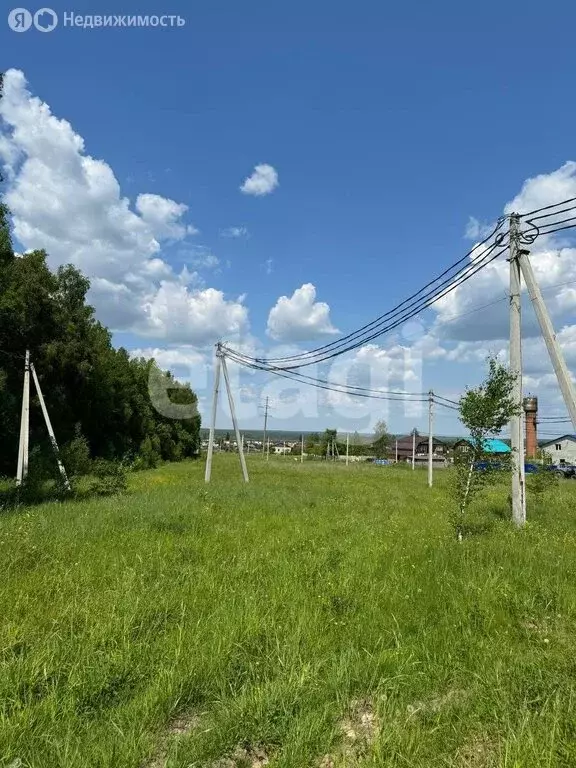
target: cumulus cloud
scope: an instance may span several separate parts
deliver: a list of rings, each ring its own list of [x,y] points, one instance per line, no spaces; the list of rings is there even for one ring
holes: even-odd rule
[[[473,240],[477,240],[485,238],[494,228],[494,224],[484,224],[474,217],[470,216],[465,231],[465,238]]]
[[[181,240],[187,235],[193,235],[198,233],[198,229],[192,225],[184,225],[180,220],[189,208],[185,205],[177,203],[173,200],[167,199],[155,194],[141,194],[137,197],[135,207],[156,238]]]
[[[0,159],[8,180],[6,202],[12,212],[15,236],[25,250],[44,248],[48,253],[51,267],[72,262],[91,279],[90,301],[95,305],[100,319],[115,330],[131,331],[169,341],[186,339],[188,343],[205,344],[222,335],[243,333],[248,327],[247,310],[240,299],[227,299],[220,290],[202,287],[197,277],[186,269],[178,275],[162,255],[163,246],[178,241],[183,243],[198,230],[184,219],[188,209],[184,204],[153,194],[138,194],[133,208],[130,200],[123,195],[110,165],[87,154],[83,138],[76,133],[69,122],[54,115],[48,105],[30,93],[23,72],[9,69],[4,79],[4,97],[0,102]]]
[[[316,290],[314,284],[308,283],[296,289],[291,297],[283,296],[279,298],[275,306],[271,309],[268,319],[267,334],[276,341],[292,342],[305,341],[338,333],[337,329],[332,325],[330,318],[330,308],[328,304],[323,302],[316,302]]]
[[[508,339],[508,303],[509,269],[505,254],[463,285],[434,304],[434,309],[437,314],[433,329],[440,339],[474,343]],[[556,326],[561,327],[570,321],[576,307],[576,248],[571,247],[563,232],[558,235],[539,237],[530,248],[530,259],[550,313]],[[528,179],[523,185],[521,191],[505,207],[505,213],[525,212],[576,196],[576,162],[567,162],[557,170]],[[523,334],[525,338],[538,337],[540,331],[531,306],[525,295],[523,303]],[[478,222],[472,219],[468,229],[478,237],[484,236],[485,228]]]
[[[279,186],[278,176],[277,172],[273,166],[266,164],[260,164],[255,166],[253,173],[248,177],[244,181],[240,188],[242,193],[256,196],[263,196],[271,193]]]
[[[144,302],[145,314],[145,321],[135,327],[144,335],[159,338],[167,338],[174,342],[188,343],[200,346],[209,340],[224,336],[239,336],[247,329],[247,310],[240,299],[233,302],[226,300],[222,292],[213,288],[195,291],[189,291],[186,286],[174,282],[162,281],[160,285]]]
[[[199,391],[206,389],[208,376],[210,359],[208,355],[188,345],[183,345],[178,347],[154,347],[138,348],[131,351],[130,356],[134,358],[142,357],[156,360],[161,369],[171,371],[176,379],[183,382],[189,382]]]

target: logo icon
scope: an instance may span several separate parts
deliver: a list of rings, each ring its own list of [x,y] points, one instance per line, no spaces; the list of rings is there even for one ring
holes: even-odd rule
[[[8,16],[8,24],[11,29],[16,32],[25,32],[29,30],[33,21],[32,15],[26,8],[18,8],[11,10]]]
[[[55,11],[49,8],[42,8],[35,13],[34,18],[34,24],[37,30],[41,32],[50,32],[54,30],[58,23],[58,17]]]

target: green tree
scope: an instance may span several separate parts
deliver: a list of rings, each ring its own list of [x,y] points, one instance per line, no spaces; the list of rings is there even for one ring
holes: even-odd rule
[[[200,419],[196,409],[197,398],[188,385],[180,384],[167,375],[170,402],[192,405],[190,416],[184,419],[168,418],[158,411],[151,400],[151,373],[159,370],[153,360],[132,359],[126,350],[113,348],[110,332],[94,318],[94,309],[85,301],[90,282],[70,264],[51,272],[44,250],[34,251],[17,258],[13,255],[6,208],[2,205],[0,214],[0,474],[14,474],[16,460],[25,350],[29,349],[41,384],[57,438],[63,448],[70,444],[68,452],[78,466],[83,465],[86,452],[92,457],[118,461],[127,456],[134,458],[143,450],[149,459],[156,453],[159,460],[173,460],[198,454]],[[30,442],[50,457],[51,452],[36,395],[31,391]]]
[[[374,438],[372,446],[372,450],[375,456],[379,458],[385,457],[388,453],[392,439],[392,437],[388,432],[387,425],[384,420],[379,420],[376,425],[374,432]]]
[[[489,437],[499,435],[514,415],[520,412],[521,407],[513,402],[511,392],[516,376],[495,358],[488,358],[489,369],[486,378],[478,387],[470,389],[460,398],[459,406],[460,420],[470,433],[470,450],[456,455],[452,474],[451,491],[456,504],[453,520],[458,540],[462,540],[463,536],[465,513],[472,500],[486,484],[496,476],[490,469],[482,471],[477,470],[477,462],[491,459],[486,450],[486,441]]]
[[[321,455],[325,456],[329,454],[333,457],[333,446],[335,446],[337,442],[337,429],[326,429],[323,434],[321,442]]]

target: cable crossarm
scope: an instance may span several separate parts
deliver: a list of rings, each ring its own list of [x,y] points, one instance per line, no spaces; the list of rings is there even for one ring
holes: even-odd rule
[[[280,367],[284,370],[291,370],[327,360],[357,348],[390,331],[407,321],[461,285],[503,253],[506,249],[506,244],[501,239],[489,246],[483,254],[419,298],[414,298],[419,294],[415,294],[373,322],[335,342],[305,353],[282,358],[263,358],[243,356],[245,360],[269,366]],[[453,270],[454,266],[446,270],[442,275]],[[503,246],[495,255],[494,252],[499,246]],[[436,278],[430,285],[439,280]],[[418,293],[422,293],[422,288]]]

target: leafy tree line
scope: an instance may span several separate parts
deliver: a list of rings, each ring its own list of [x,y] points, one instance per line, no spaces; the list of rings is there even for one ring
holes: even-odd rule
[[[363,456],[369,454],[384,459],[389,453],[394,438],[388,432],[386,423],[380,420],[376,425],[373,441],[359,445],[358,436],[349,441],[348,452],[350,456]],[[346,455],[346,442],[339,438],[336,429],[326,429],[323,434],[313,433],[307,436],[304,447],[304,451],[307,455],[318,456],[326,456],[329,447],[333,442],[340,455]],[[293,448],[292,452],[299,455],[302,448],[298,445]]]
[[[30,350],[56,435],[72,474],[86,470],[88,461],[99,458],[115,461],[127,459],[141,467],[153,466],[160,460],[176,460],[196,454],[199,448],[200,419],[196,408],[197,398],[188,385],[180,385],[168,374],[160,372],[153,360],[131,359],[125,349],[112,347],[110,332],[94,318],[94,309],[85,302],[90,282],[73,266],[60,267],[54,273],[47,265],[45,251],[39,250],[15,257],[11,241],[6,207],[0,203],[0,475],[15,475],[22,394],[25,349]],[[47,432],[32,383],[30,393],[30,447],[39,446],[42,457],[50,454]],[[187,419],[173,419],[158,413],[150,399],[150,377],[165,388],[170,402],[189,406]]]

